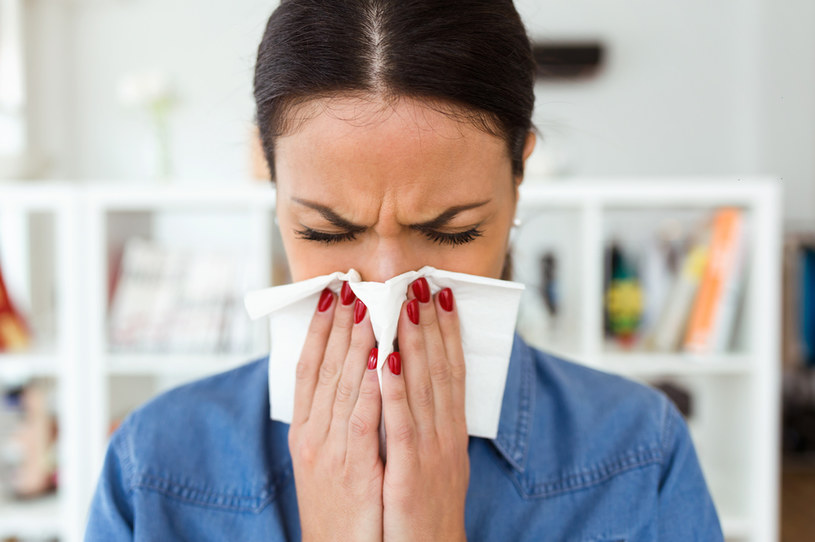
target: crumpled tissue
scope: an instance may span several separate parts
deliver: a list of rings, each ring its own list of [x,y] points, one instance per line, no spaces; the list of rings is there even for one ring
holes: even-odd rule
[[[346,272],[339,271],[288,284],[251,291],[244,296],[245,307],[253,320],[268,315],[270,319],[269,389],[271,418],[289,424],[292,418],[297,364],[322,290],[327,287],[339,295],[343,281],[348,281],[352,291],[366,306],[370,314],[371,325],[378,344],[378,374],[382,387],[381,372],[388,355],[393,351],[401,305],[407,297],[407,287],[419,277],[426,277],[432,295],[446,287],[451,288],[459,317],[459,324],[466,369],[465,410],[468,435],[492,439],[496,437],[521,294],[525,286],[521,283],[438,269],[425,265],[417,271],[409,271],[383,282],[362,281],[358,272],[353,268]]]

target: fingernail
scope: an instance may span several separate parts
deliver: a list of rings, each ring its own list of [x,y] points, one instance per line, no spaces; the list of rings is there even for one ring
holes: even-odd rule
[[[362,321],[365,315],[366,311],[366,306],[361,300],[357,298],[354,309],[354,320],[356,324]]]
[[[420,302],[428,302],[430,298],[430,292],[428,284],[424,277],[420,277],[420,278],[413,282],[412,286],[414,294],[418,298]]]
[[[318,311],[322,312],[326,311],[330,306],[332,302],[333,298],[332,292],[329,288],[325,288],[322,292],[318,305]]]
[[[356,297],[353,291],[352,291],[348,282],[344,281],[342,286],[341,293],[342,305],[348,305],[352,303]]]
[[[453,311],[453,297],[451,289],[448,287],[441,290],[439,294],[439,300],[441,305],[443,309],[449,312]]]
[[[375,346],[370,352],[368,360],[368,370],[375,370],[377,366],[378,350]]]
[[[401,358],[399,352],[394,352],[389,355],[387,360],[390,371],[395,375],[399,375],[401,372]]]
[[[418,303],[417,299],[413,299],[407,303],[407,313],[409,318],[412,323],[418,325],[419,321],[419,310]]]

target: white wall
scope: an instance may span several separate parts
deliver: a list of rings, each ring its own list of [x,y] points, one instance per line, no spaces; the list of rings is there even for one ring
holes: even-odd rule
[[[660,2],[649,0],[515,0],[533,38],[600,38],[608,46],[606,69],[594,79],[581,83],[540,83],[534,120],[545,135],[534,156],[531,172],[547,170],[579,175],[725,175],[772,174],[784,179],[787,224],[815,227],[815,1],[695,0]],[[184,2],[179,0],[75,0],[71,2],[28,0],[38,61],[31,76],[33,97],[40,103],[31,130],[54,159],[50,177],[133,179],[151,175],[154,156],[150,127],[144,117],[117,104],[116,79],[126,71],[156,68],[168,71],[184,101],[172,119],[172,143],[177,176],[186,179],[230,180],[247,175],[247,133],[253,114],[251,84],[254,58],[266,19],[278,2],[246,0]]]

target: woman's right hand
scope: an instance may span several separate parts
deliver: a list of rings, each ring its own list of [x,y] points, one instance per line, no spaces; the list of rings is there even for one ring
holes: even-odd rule
[[[379,455],[379,427],[381,403],[376,364],[375,340],[368,312],[345,281],[339,300],[329,288],[324,290],[312,319],[297,367],[294,409],[288,436],[288,444],[292,458],[303,541],[339,540],[382,541],[383,523],[382,489],[384,468]],[[369,362],[373,355],[373,370]]]

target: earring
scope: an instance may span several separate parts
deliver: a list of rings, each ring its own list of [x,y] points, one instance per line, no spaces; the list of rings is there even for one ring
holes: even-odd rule
[[[522,223],[521,219],[516,216],[513,221],[513,225],[510,229],[509,242],[510,246],[514,246],[518,235],[518,232]]]
[[[274,224],[279,227],[279,222],[278,217],[276,214],[274,217]]]

